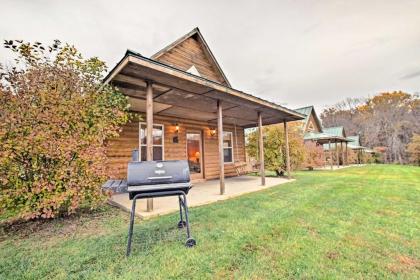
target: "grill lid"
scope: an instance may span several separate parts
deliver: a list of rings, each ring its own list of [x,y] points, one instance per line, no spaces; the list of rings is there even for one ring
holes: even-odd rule
[[[130,186],[153,185],[161,184],[190,183],[190,176],[188,162],[185,160],[172,160],[170,161],[153,161],[131,162],[128,164],[127,177],[127,185]]]

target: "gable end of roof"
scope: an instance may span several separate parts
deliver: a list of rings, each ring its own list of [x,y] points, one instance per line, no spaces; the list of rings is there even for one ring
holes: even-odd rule
[[[223,78],[228,87],[232,87],[229,81],[220,66],[215,57],[204,38],[200,31],[198,27],[197,27],[193,29],[193,30],[186,34],[181,37],[172,43],[162,49],[150,57],[151,59],[155,60],[157,59],[177,46],[189,38],[194,37],[192,36],[197,36],[198,40],[204,47],[204,49],[209,58],[216,68],[217,70]]]

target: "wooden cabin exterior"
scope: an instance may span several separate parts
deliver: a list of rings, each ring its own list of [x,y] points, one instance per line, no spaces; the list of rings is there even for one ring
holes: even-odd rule
[[[131,159],[132,150],[136,149],[140,150],[140,160],[176,160],[183,159],[189,161],[192,180],[202,180],[220,178],[221,194],[224,193],[224,176],[236,176],[234,162],[245,162],[245,128],[260,126],[260,139],[262,144],[262,125],[301,120],[303,116],[291,110],[232,88],[230,83],[223,72],[199,30],[196,28],[149,58],[129,50],[104,81],[112,84],[128,96],[132,111],[140,115],[142,120],[129,123],[124,126],[118,138],[109,140],[107,147],[108,162],[107,166],[114,177],[125,179],[127,164]],[[262,171],[262,184],[264,184],[264,176]]]
[[[306,107],[299,108],[294,110],[304,115],[305,117],[306,118],[300,121],[303,134],[308,133],[322,133],[323,131],[322,125],[320,120],[315,111],[314,107],[312,106],[308,106]]]
[[[200,164],[199,168],[191,169],[191,175],[193,180],[208,179],[216,179],[219,175],[218,140],[214,127],[205,122],[177,118],[175,123],[172,118],[164,117],[154,117],[154,125],[163,128],[163,145],[156,145],[155,150],[162,149],[163,153],[162,157],[155,155],[155,160],[169,160],[188,159],[191,164]],[[140,127],[143,122],[132,122],[125,125],[119,137],[110,141],[107,148],[108,166],[116,178],[126,178],[127,164],[131,159],[131,151],[139,148]],[[231,147],[225,148],[230,150],[233,157],[231,161],[224,164],[225,176],[235,176],[236,172],[234,166],[234,162],[245,162],[245,143],[244,128],[236,126],[226,125],[223,130],[233,139]],[[193,140],[187,141],[187,133],[190,139],[196,135],[200,135],[198,141]],[[191,154],[191,150],[200,152],[199,158]],[[143,147],[143,155],[139,155],[144,158],[144,144]],[[198,143],[198,147],[194,147],[195,143]],[[190,145],[190,153],[187,152]]]

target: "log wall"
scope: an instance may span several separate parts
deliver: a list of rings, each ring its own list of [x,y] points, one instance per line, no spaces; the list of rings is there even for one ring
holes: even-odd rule
[[[187,159],[186,142],[186,131],[201,131],[203,136],[203,155],[204,179],[214,179],[219,177],[219,173],[218,169],[219,163],[217,134],[212,136],[210,132],[210,127],[208,123],[189,120],[177,119],[176,120],[164,117],[154,116],[154,124],[160,124],[164,125],[164,160],[171,160]],[[123,127],[119,137],[108,141],[106,150],[108,159],[107,165],[109,176],[115,179],[120,178],[126,178],[127,163],[131,160],[131,151],[139,148],[139,122],[131,122]],[[233,149],[234,161],[245,161],[245,141],[244,128],[237,126],[235,138],[235,127],[231,125],[225,125],[223,130],[232,132],[233,138]],[[231,176],[235,176],[236,174],[233,164],[224,164],[225,177]],[[175,123],[179,124],[179,130],[178,135],[175,131]],[[173,137],[178,136],[178,143],[173,143]]]

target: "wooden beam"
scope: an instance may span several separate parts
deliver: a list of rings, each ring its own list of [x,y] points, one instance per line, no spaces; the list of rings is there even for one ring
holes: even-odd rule
[[[331,144],[331,140],[329,140],[328,145],[329,143],[329,148],[330,164],[331,170],[333,170],[333,160],[332,153]]]
[[[288,133],[288,129],[287,122],[285,121],[283,122],[284,126],[284,133],[285,141],[286,155],[286,159],[287,177],[289,179],[291,179],[291,172],[290,161],[289,144]]]
[[[224,163],[224,159],[223,138],[223,124],[222,107],[222,103],[219,99],[217,102],[217,113],[218,119],[217,117],[218,125],[218,137],[219,157],[219,168],[220,188],[220,193],[222,196],[225,192],[225,186]]]
[[[141,79],[120,73],[114,77],[113,80],[116,81],[122,82],[138,86],[142,88],[146,88],[147,86],[147,81],[145,81]],[[164,92],[170,90],[171,88],[155,84],[153,84],[152,87],[158,91]]]
[[[345,159],[346,165],[350,164],[348,162],[348,144],[349,143],[345,142]]]
[[[339,163],[339,155],[338,146],[338,142],[335,142],[335,146],[336,158],[337,167],[339,168],[340,164]]]
[[[147,158],[146,156],[147,161],[152,161],[153,159],[153,90],[152,83],[150,82],[146,82],[146,131],[147,129],[146,138],[146,143],[147,145],[146,152]],[[147,210],[148,212],[153,211],[153,200],[154,199],[151,198],[147,199]]]
[[[262,120],[262,116],[261,112],[258,112],[258,122],[259,142],[259,153],[260,167],[261,185],[265,186],[265,175],[264,156],[264,152],[263,133]]]
[[[129,63],[130,62],[140,67],[144,67],[168,75],[172,76],[173,78],[177,78],[186,82],[185,85],[189,82],[200,86],[207,87],[208,90],[212,89],[220,93],[223,93],[225,96],[236,97],[249,102],[263,106],[263,107],[273,109],[279,113],[283,113],[287,115],[294,120],[300,120],[305,118],[302,115],[294,111],[273,103],[245,93],[223,85],[219,84],[216,82],[200,77],[191,75],[188,73],[165,64],[154,61],[145,57],[129,55],[127,58]],[[172,85],[169,87],[173,87]]]

